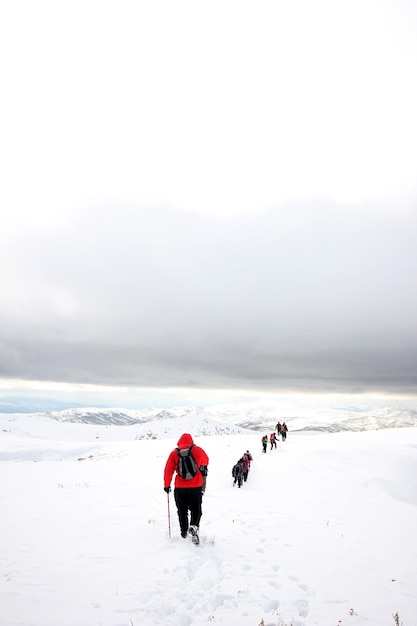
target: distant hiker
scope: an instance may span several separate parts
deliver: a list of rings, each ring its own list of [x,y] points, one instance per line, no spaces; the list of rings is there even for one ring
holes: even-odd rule
[[[243,478],[244,482],[248,481],[247,480],[250,467],[250,462],[249,457],[247,453],[244,453],[242,458],[244,467]]]
[[[232,471],[232,475],[234,479],[233,486],[237,483],[239,488],[243,485],[242,484],[244,476],[244,467],[243,458],[242,458],[233,466]]]
[[[184,539],[189,531],[195,544],[199,544],[199,525],[202,514],[202,496],[204,492],[209,460],[205,451],[194,443],[191,434],[183,434],[178,441],[177,448],[172,451],[168,457],[164,472],[164,490],[168,495],[171,490],[170,486],[173,474],[176,470],[174,486],[174,497],[177,508],[181,535]],[[188,511],[190,511],[190,522],[189,524]]]
[[[248,460],[249,464],[249,468],[250,470],[251,463],[253,460],[253,458],[249,450],[247,450],[245,454]]]
[[[274,432],[270,434],[270,442],[271,450],[272,450],[274,446],[276,450],[277,447],[276,438],[276,436],[275,432]]]
[[[266,435],[265,434],[262,438],[262,442],[263,452],[266,453],[267,451],[268,440],[268,436]]]
[[[285,441],[287,436],[287,433],[288,429],[285,422],[283,422],[281,430],[282,440]]]
[[[282,426],[280,422],[278,421],[276,425],[277,436],[279,437],[280,433],[281,435],[282,430]]]

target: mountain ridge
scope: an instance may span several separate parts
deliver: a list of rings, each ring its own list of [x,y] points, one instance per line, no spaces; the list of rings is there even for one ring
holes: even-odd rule
[[[286,421],[290,431],[309,431],[330,432],[375,430],[379,429],[413,427],[417,426],[417,410],[398,407],[390,407],[361,412],[350,409],[344,409],[317,411],[317,416],[312,417],[294,416],[278,416],[276,409],[272,410],[264,408],[249,409],[245,410],[234,407],[217,407],[205,408],[197,407],[176,407],[169,409],[154,409],[150,408],[138,410],[115,408],[70,408],[59,411],[44,412],[40,415],[59,421],[74,423],[114,426],[129,426],[147,424],[181,418],[206,418],[247,430],[257,431],[270,430],[274,428],[277,421]]]

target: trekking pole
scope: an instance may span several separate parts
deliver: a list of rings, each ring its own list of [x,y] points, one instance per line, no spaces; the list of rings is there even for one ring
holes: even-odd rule
[[[171,538],[171,533],[170,516],[170,505],[169,496],[169,492],[167,493],[167,497],[168,515],[168,522],[169,538]]]

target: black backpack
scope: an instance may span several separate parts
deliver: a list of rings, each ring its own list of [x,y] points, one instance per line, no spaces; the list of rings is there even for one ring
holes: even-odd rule
[[[190,480],[196,475],[198,468],[195,460],[192,454],[193,444],[189,448],[185,449],[181,449],[177,448],[178,454],[178,472],[179,476],[186,480]]]

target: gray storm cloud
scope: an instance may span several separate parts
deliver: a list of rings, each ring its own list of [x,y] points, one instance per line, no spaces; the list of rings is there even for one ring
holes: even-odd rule
[[[10,239],[1,252],[5,286],[0,297],[0,374],[4,377],[56,381],[159,386],[242,387],[272,389],[292,387],[327,390],[415,390],[417,366],[417,312],[416,249],[417,215],[416,211],[353,208],[325,203],[306,206],[297,205],[234,218],[210,218],[168,208],[108,207],[84,212],[57,230],[21,233],[19,240]]]

